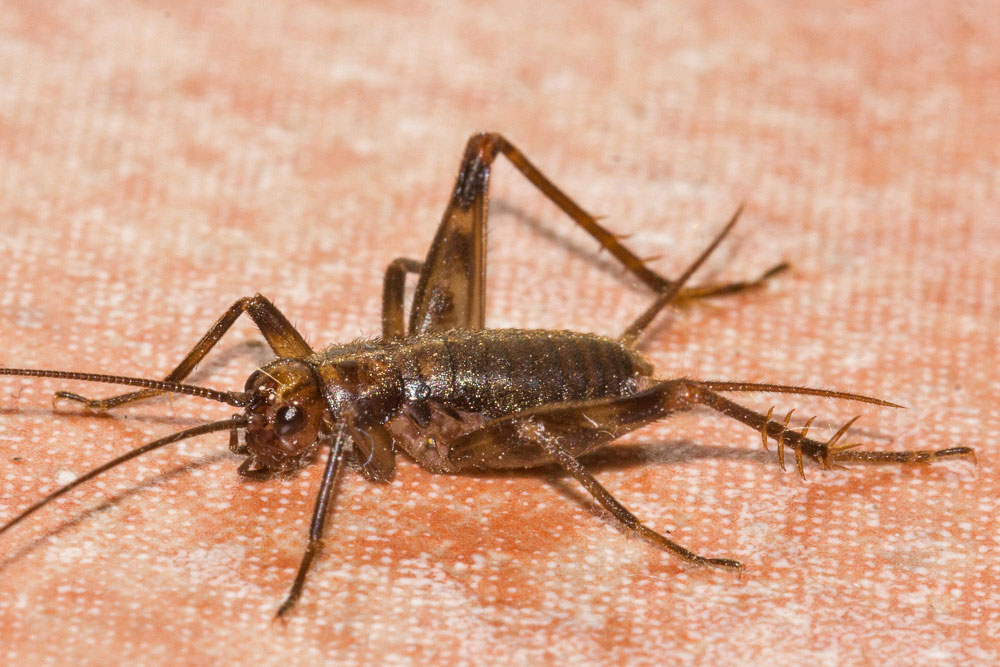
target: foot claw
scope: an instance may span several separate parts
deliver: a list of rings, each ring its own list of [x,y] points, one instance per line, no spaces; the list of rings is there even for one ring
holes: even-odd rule
[[[838,461],[846,461],[875,464],[930,464],[938,460],[952,457],[969,458],[975,463],[976,459],[974,450],[969,447],[956,447],[938,450],[877,451],[866,450],[856,451],[848,451],[859,447],[862,443],[852,443],[847,445],[829,447],[826,456],[832,467]]]
[[[98,410],[102,409],[102,405],[100,401],[91,399],[77,394],[65,391],[57,391],[52,398],[53,408],[57,408],[59,400],[66,400],[83,404],[86,409]]]
[[[969,447],[954,447],[933,452],[934,456],[933,459],[939,459],[955,457],[964,458],[970,458],[974,465],[978,463],[974,449]]]
[[[791,262],[783,261],[764,272],[755,282],[755,284],[762,284],[769,279],[791,268]]]
[[[741,572],[743,568],[743,564],[739,561],[730,559],[714,558],[705,558],[704,563],[711,566],[724,568],[734,570]]]

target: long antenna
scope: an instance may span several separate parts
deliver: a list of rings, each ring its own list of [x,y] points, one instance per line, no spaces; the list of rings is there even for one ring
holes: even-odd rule
[[[170,435],[155,441],[145,444],[94,469],[48,495],[29,507],[0,528],[0,534],[2,534],[45,505],[83,483],[120,464],[171,443],[204,434],[218,431],[235,429],[246,425],[246,419],[240,414],[227,419],[200,425]]]
[[[245,407],[247,398],[243,392],[224,392],[198,386],[168,381],[161,381],[144,378],[76,372],[36,369],[0,368],[0,375],[35,377],[40,377],[97,382],[141,387],[161,391],[185,394],[216,401],[237,407]]]

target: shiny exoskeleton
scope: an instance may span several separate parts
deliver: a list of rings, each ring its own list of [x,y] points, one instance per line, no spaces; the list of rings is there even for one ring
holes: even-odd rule
[[[686,288],[688,280],[735,224],[742,207],[695,261],[674,281],[653,271],[534,167],[519,150],[498,134],[483,133],[469,139],[452,196],[425,261],[399,258],[391,262],[385,274],[381,338],[314,351],[278,309],[260,294],[234,303],[164,380],[32,369],[0,369],[0,375],[51,377],[131,385],[143,389],[98,401],[63,391],[56,395],[101,411],[166,392],[184,393],[237,406],[243,411],[229,419],[198,426],[151,442],[108,462],[28,507],[0,528],[1,534],[52,500],[117,465],[168,444],[204,433],[229,430],[231,450],[246,457],[238,472],[253,479],[292,473],[311,462],[322,446],[329,447],[306,547],[296,578],[277,615],[287,612],[299,597],[312,562],[320,547],[336,481],[347,453],[370,480],[380,483],[393,477],[396,452],[404,451],[425,468],[438,474],[473,469],[523,468],[556,463],[578,480],[625,529],[693,563],[740,570],[739,561],[697,555],[642,524],[586,471],[577,458],[647,423],[702,405],[757,429],[764,445],[774,439],[782,468],[786,447],[793,451],[801,474],[806,456],[828,469],[845,462],[926,463],[949,457],[974,457],[973,450],[964,446],[934,451],[865,451],[838,444],[854,419],[823,442],[806,437],[811,420],[799,431],[771,419],[727,399],[719,393],[749,391],[807,394],[892,406],[888,401],[849,393],[787,385],[655,378],[653,366],[635,350],[635,343],[654,317],[669,305],[756,289],[788,266],[780,263],[752,281]],[[652,304],[616,338],[576,332],[484,328],[487,198],[491,165],[500,154],[657,295]],[[251,316],[277,357],[250,375],[243,392],[219,392],[181,382],[243,313]],[[418,275],[408,326],[403,325],[404,282],[409,272]]]
[[[556,403],[628,397],[647,386],[653,367],[636,352],[615,339],[566,331],[516,330],[455,330],[390,340],[372,340],[330,348],[301,361],[278,359],[249,378],[252,416],[248,424],[245,452],[249,454],[244,472],[260,469],[270,471],[295,469],[302,464],[298,453],[313,449],[319,431],[341,423],[359,455],[362,471],[374,480],[388,480],[394,468],[393,452],[402,449],[432,472],[454,472],[470,468],[510,468],[538,466],[551,460],[544,450],[527,443],[511,441],[493,456],[476,456],[457,445],[465,434],[476,432],[491,420]],[[288,416],[270,415],[278,405],[291,406],[302,425],[283,438],[257,425],[290,423]],[[567,450],[576,456],[593,447],[567,442]],[[285,388],[283,401],[276,400],[279,385]],[[325,415],[325,420],[307,419],[304,415]]]

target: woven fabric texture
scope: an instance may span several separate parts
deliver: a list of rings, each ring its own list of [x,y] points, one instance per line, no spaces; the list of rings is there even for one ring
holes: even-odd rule
[[[240,479],[224,433],[189,440],[110,471],[0,536],[0,661],[9,664],[315,664],[321,660],[349,664],[980,664],[996,659],[1000,624],[1000,379],[1000,15],[995,2],[771,2],[157,3],[5,2],[0,32],[0,364],[163,377],[236,298],[264,292],[317,347],[379,333],[382,271],[394,257],[423,257],[448,198],[465,141],[476,130],[502,131],[560,186],[667,276],[681,272],[744,200],[745,218],[694,280],[742,280],[786,259],[793,268],[759,291],[682,309],[657,321],[640,345],[662,376],[802,384],[875,395],[907,405],[906,411],[791,396],[733,395],[756,410],[813,422],[811,433],[827,437],[855,413],[863,415],[848,437],[876,449],[976,447],[979,461],[924,466],[783,472],[753,430],[705,410],[684,414],[638,431],[584,463],[611,492],[651,526],[701,554],[741,559],[744,576],[692,567],[621,531],[575,482],[555,469],[484,475],[432,475],[401,455],[393,482],[375,486],[350,469],[342,480],[326,545],[288,622],[271,622],[302,554],[322,465],[264,484]],[[503,160],[495,170],[490,211],[488,325],[563,328],[617,335],[652,299]],[[184,397],[161,398],[100,415],[50,400],[58,388],[106,397],[113,387],[0,377],[0,522],[102,462],[159,436],[232,413],[232,408]],[[235,390],[268,354],[253,326],[241,321],[191,377],[192,382]]]

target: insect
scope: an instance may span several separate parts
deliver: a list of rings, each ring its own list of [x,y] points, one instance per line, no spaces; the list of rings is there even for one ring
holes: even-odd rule
[[[511,469],[556,464],[577,480],[623,528],[691,563],[739,571],[743,566],[737,560],[701,556],[645,526],[589,473],[578,458],[642,426],[702,405],[759,431],[765,449],[769,439],[776,441],[779,464],[784,468],[786,448],[792,451],[800,474],[806,457],[829,469],[844,463],[928,463],[952,457],[975,458],[971,447],[955,447],[933,451],[865,451],[839,441],[858,417],[849,421],[824,442],[807,437],[810,421],[797,431],[788,427],[791,412],[782,423],[722,396],[732,391],[803,394],[899,407],[889,401],[845,392],[789,385],[657,378],[651,365],[636,349],[636,342],[654,318],[670,304],[754,290],[788,267],[780,263],[752,281],[687,287],[687,282],[738,221],[742,207],[679,277],[671,281],[656,273],[542,174],[518,149],[499,134],[482,132],[469,139],[449,204],[425,260],[399,258],[390,263],[384,277],[382,336],[314,351],[281,312],[261,294],[236,300],[164,380],[47,370],[0,368],[0,374],[99,382],[139,387],[136,391],[98,400],[62,391],[55,396],[102,411],[171,391],[229,404],[242,411],[227,419],[196,426],[143,445],[104,464],[38,500],[0,528],[4,533],[54,499],[115,466],[172,443],[203,434],[228,430],[231,451],[245,457],[237,473],[255,479],[291,474],[313,461],[324,446],[328,450],[305,549],[298,571],[275,616],[286,614],[300,597],[311,565],[319,552],[336,482],[347,457],[374,483],[393,477],[396,453],[403,451],[432,473],[451,473],[473,469]],[[492,163],[502,154],[533,184],[657,295],[651,305],[616,338],[559,330],[492,330],[484,328],[487,198]],[[242,314],[250,316],[277,357],[250,375],[242,391],[218,391],[182,382]],[[404,322],[404,288],[408,274],[418,275],[407,326]]]

